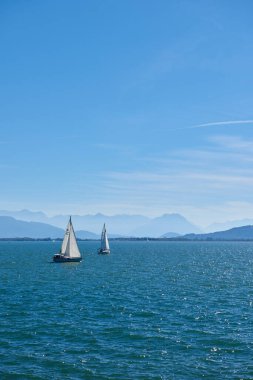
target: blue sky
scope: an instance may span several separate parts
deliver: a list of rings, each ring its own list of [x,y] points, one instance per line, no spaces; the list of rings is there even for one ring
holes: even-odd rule
[[[0,173],[1,177],[0,196],[0,208],[15,210],[25,208],[53,213],[136,213],[153,216],[178,211],[200,226],[214,222],[253,216],[253,76],[252,19],[253,5],[251,1],[201,1],[97,0],[87,1],[53,0],[33,1],[0,1]]]

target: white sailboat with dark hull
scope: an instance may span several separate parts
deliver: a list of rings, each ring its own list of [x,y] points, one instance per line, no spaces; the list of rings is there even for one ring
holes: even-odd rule
[[[80,262],[82,259],[77,243],[75,234],[71,219],[71,217],[70,217],[65,233],[60,252],[54,255],[53,257],[53,261],[56,262]]]
[[[98,250],[98,254],[104,254],[102,255],[109,254],[110,252],[109,242],[108,240],[107,233],[106,229],[105,224],[104,224],[101,235],[101,246]]]

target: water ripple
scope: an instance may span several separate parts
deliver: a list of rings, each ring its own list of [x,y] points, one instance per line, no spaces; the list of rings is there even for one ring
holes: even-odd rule
[[[0,379],[68,379],[72,380],[85,379],[123,379],[162,379],[253,379],[253,243],[214,243],[118,242],[112,242],[112,254],[106,257],[96,255],[96,242],[84,242],[80,244],[84,260],[81,264],[67,265],[53,265],[49,262],[59,243],[1,242],[0,247],[1,262],[0,273]]]

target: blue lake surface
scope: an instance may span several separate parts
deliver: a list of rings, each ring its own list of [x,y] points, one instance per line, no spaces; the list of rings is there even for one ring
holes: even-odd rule
[[[78,243],[84,259],[80,264],[51,264],[52,255],[59,249],[60,242],[0,242],[0,379],[99,379],[144,379],[253,379],[253,243],[217,242],[111,242],[111,256],[97,256],[98,242],[84,242]]]

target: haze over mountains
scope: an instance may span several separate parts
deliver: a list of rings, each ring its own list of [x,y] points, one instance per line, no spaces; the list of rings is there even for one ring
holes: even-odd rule
[[[134,236],[139,236],[158,237],[170,233],[180,234],[184,234],[189,233],[186,231],[191,231],[195,233],[199,233],[201,232],[200,228],[199,228],[190,222],[185,218],[179,214],[165,214],[161,216],[150,220],[144,225],[132,230],[131,235]]]
[[[93,215],[72,215],[77,237],[84,239],[96,239],[100,237],[101,230],[104,222],[106,223],[110,237],[166,237],[168,238],[191,234],[199,235],[204,232],[197,226],[193,224],[180,214],[165,214],[159,217],[151,218],[140,215],[117,215],[111,216],[100,214]],[[62,238],[69,216],[67,215],[58,215],[50,217],[41,211],[36,212],[28,210],[12,211],[0,210],[0,238],[30,237],[33,238]],[[244,220],[234,221],[213,224],[206,228],[205,232],[227,231],[231,228],[245,226],[253,224],[253,220],[245,219]]]
[[[127,230],[133,228],[133,229],[138,227],[148,222],[149,218],[140,215],[123,215],[107,216],[99,213],[94,215],[72,215],[73,220],[75,229],[82,229],[91,231],[94,233],[100,233],[102,228],[103,222],[107,224],[111,232],[118,234],[125,234],[130,231]],[[69,215],[57,215],[50,217],[42,212],[35,212],[28,210],[14,211],[0,210],[0,216],[10,216],[17,219],[25,221],[41,222],[53,225],[61,228],[65,228],[69,217]]]
[[[34,238],[32,239],[41,238],[51,238],[53,239],[58,238],[62,238],[64,235],[64,229],[53,226],[45,223],[37,222],[30,222],[18,220],[12,217],[6,216],[0,216],[0,238]],[[97,235],[88,231],[78,231],[77,229],[76,234],[77,238],[86,239],[98,239],[100,235]]]
[[[83,230],[100,235],[103,224],[105,222],[108,228],[109,235],[117,235],[139,237],[147,236],[150,237],[159,237],[168,233],[182,234],[191,233],[200,233],[201,230],[182,216],[178,214],[165,214],[156,218],[150,218],[140,215],[119,215],[109,216],[101,214],[97,214],[93,215],[72,215],[72,218],[74,225],[76,231]],[[65,229],[69,216],[67,215],[58,215],[49,217],[42,212],[35,212],[27,210],[13,211],[1,210],[0,215],[12,217],[16,219],[28,222],[46,223],[58,228]]]

